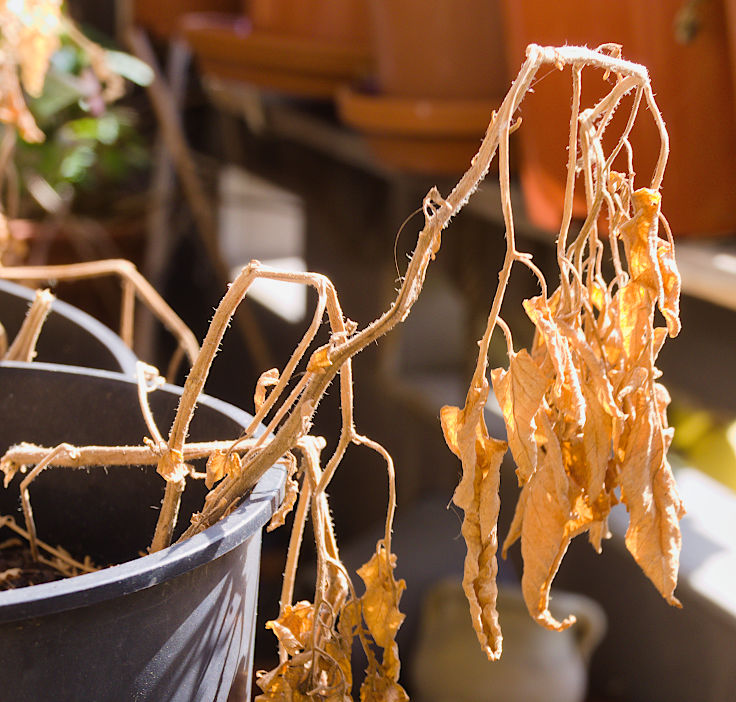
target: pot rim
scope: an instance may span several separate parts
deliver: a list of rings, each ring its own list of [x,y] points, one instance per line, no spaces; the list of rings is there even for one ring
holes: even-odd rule
[[[92,316],[75,306],[55,298],[51,305],[51,312],[69,320],[74,324],[87,330],[105,346],[118,364],[122,373],[133,376],[135,375],[138,358],[132,350],[127,347],[121,337],[104,324]],[[35,297],[33,290],[17,283],[0,278],[0,290],[25,299],[31,304]]]
[[[232,513],[204,531],[158,552],[97,571],[57,581],[0,592],[0,623],[43,616],[94,604],[133,593],[157,585],[196,568],[229,552],[260,531],[281,503],[283,497],[286,469],[275,464],[261,478],[248,496]],[[136,386],[136,381],[121,373],[58,364],[6,362],[5,367],[97,377]],[[244,427],[250,422],[250,415],[232,404],[201,394],[197,402],[223,413]],[[165,383],[160,389],[180,396],[183,388]]]

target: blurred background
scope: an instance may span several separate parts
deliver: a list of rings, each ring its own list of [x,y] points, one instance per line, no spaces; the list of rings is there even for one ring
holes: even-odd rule
[[[415,309],[403,327],[355,360],[357,426],[386,445],[396,460],[399,509],[396,527],[397,573],[409,583],[401,606],[408,616],[399,638],[405,664],[402,681],[418,702],[552,699],[569,702],[736,701],[736,550],[730,537],[736,530],[736,138],[736,0],[557,0],[69,0],[67,9],[91,38],[131,53],[154,69],[152,82],[121,66],[129,81],[124,96],[98,110],[67,48],[54,61],[54,78],[30,107],[46,137],[43,144],[18,143],[21,179],[12,225],[15,246],[7,263],[57,263],[118,256],[131,258],[200,339],[229,280],[252,258],[283,268],[321,272],[333,279],[346,315],[364,326],[390,304],[423,220],[416,212],[431,185],[446,195],[471,162],[490,119],[519,69],[527,44],[621,44],[623,57],[646,65],[670,136],[671,155],[662,190],[664,211],[674,233],[683,281],[682,334],[664,347],[659,363],[673,398],[670,421],[676,428],[673,460],[686,504],[679,611],[663,603],[623,549],[624,520],[613,521],[614,537],[598,558],[586,545],[573,544],[556,581],[560,606],[574,592],[581,623],[573,635],[548,639],[520,625],[505,664],[478,663],[466,610],[454,606],[464,555],[458,512],[447,508],[460,466],[444,445],[438,421],[440,405],[462,403],[505,251],[503,219],[494,173],[450,226]],[[539,77],[520,109],[523,125],[512,137],[512,184],[519,244],[554,281],[554,238],[562,213],[571,87],[569,73],[550,70]],[[284,365],[311,315],[312,295],[282,284],[258,284],[224,341],[205,391],[249,410],[255,381],[264,369]],[[355,449],[332,484],[331,501],[345,560],[354,567],[368,558],[382,527],[386,496],[381,462]],[[57,293],[113,327],[118,325],[118,293],[104,282],[57,285]],[[263,621],[276,615],[286,536],[284,530],[265,536],[260,612]],[[519,345],[532,339],[519,302],[537,292],[533,276],[518,270],[512,278],[504,313]],[[173,344],[146,315],[139,315],[135,353],[164,366]],[[632,136],[637,172],[646,183],[659,148],[656,132],[645,118]],[[316,431],[335,444],[338,410],[334,391],[317,415]],[[509,526],[517,487],[511,464],[502,475],[502,537]],[[500,579],[509,592],[508,619],[511,631],[519,552],[501,564]],[[256,668],[271,668],[274,644],[259,624]],[[604,76],[593,71],[582,89],[586,103],[603,94]],[[487,408],[490,434],[504,436],[500,414]],[[523,685],[534,678],[542,692]]]

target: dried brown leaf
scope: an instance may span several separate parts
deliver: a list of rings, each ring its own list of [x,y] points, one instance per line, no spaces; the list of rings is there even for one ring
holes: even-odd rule
[[[383,674],[377,669],[370,672],[365,678],[360,690],[360,698],[361,702],[409,702],[409,697],[403,687]]]
[[[657,298],[662,287],[662,282],[657,254],[658,227],[661,197],[657,191],[645,188],[641,188],[633,193],[632,200],[634,210],[632,218],[620,228],[620,236],[623,241],[631,279],[639,284],[647,287],[652,295]]]
[[[190,471],[184,462],[182,452],[172,449],[166,451],[159,460],[157,466],[157,472],[168,482],[183,482]]]
[[[558,320],[558,327],[569,342],[574,365],[578,370],[581,381],[581,389],[591,385],[599,404],[610,416],[614,421],[621,421],[623,416],[615,400],[613,389],[608,375],[610,364],[606,354],[606,348],[603,342],[597,335],[596,325],[592,324],[586,325],[590,338],[586,334],[581,325],[572,326]],[[591,394],[583,392],[586,407]]]
[[[375,552],[370,560],[357,571],[367,588],[360,599],[362,615],[371,636],[377,645],[384,649],[383,663],[385,674],[395,681],[398,680],[399,668],[398,647],[395,641],[396,634],[405,617],[399,610],[399,602],[406,585],[404,580],[395,581],[394,572],[396,564],[396,556],[387,552],[383,541],[379,541]]]
[[[331,366],[331,361],[329,358],[329,354],[330,346],[324,346],[314,352],[308,363],[307,368],[307,372],[320,373]]]
[[[288,658],[270,672],[258,674],[257,683],[264,693],[255,699],[261,702],[310,702],[315,699],[333,702],[350,702],[349,692],[352,682],[350,663],[350,643],[334,636],[330,630],[318,625],[319,635],[315,630],[314,605],[306,600],[293,605],[284,605],[278,619],[267,623],[267,627],[274,631]],[[318,641],[317,648],[312,648],[316,636]]]
[[[357,571],[365,583],[366,591],[360,599],[362,615],[369,632],[375,643],[384,650],[380,663],[374,655],[369,655],[366,676],[360,689],[360,702],[383,702],[387,700],[397,702],[408,702],[408,696],[398,681],[400,670],[399,650],[395,638],[405,616],[399,610],[399,601],[406,586],[404,580],[396,581],[393,574],[396,564],[396,556],[387,552],[383,541],[379,541],[376,551],[370,560]]]
[[[570,626],[576,619],[571,615],[561,622],[555,619],[549,611],[549,597],[551,584],[572,537],[583,528],[572,519],[572,506],[569,494],[569,480],[564,468],[561,448],[549,420],[540,412],[540,429],[545,438],[544,447],[537,470],[527,485],[521,527],[521,548],[524,567],[522,578],[522,593],[530,614],[537,622],[550,629],[562,630]]]
[[[608,526],[608,518],[591,523],[588,534],[589,541],[596,552],[600,554],[602,551],[602,543],[603,539],[608,539],[612,536]]]
[[[492,369],[491,376],[494,392],[501,408],[506,426],[508,443],[517,467],[517,473],[520,485],[524,484],[535,471],[537,460],[537,447],[534,437],[535,424],[534,418],[542,402],[545,393],[550,383],[526,350],[522,349],[519,353],[510,355],[508,370]]]
[[[277,368],[273,368],[262,373],[257,381],[254,393],[254,405],[256,413],[259,412],[265,401],[266,397],[267,388],[275,386],[279,380],[279,372]]]
[[[311,639],[314,620],[314,608],[311,602],[301,601],[293,605],[284,605],[278,619],[266,622],[266,628],[272,630],[289,655],[293,656],[299,652],[308,648],[311,644]]]
[[[618,290],[614,298],[617,325],[620,335],[620,342],[626,364],[630,367],[639,364],[642,358],[647,362],[649,358],[649,345],[652,335],[652,328],[653,306],[656,298],[652,295],[648,288],[633,281]]]
[[[677,582],[681,541],[679,520],[685,513],[665,452],[669,442],[669,433],[662,426],[655,403],[651,401],[646,387],[637,394],[633,411],[635,420],[622,440],[622,455],[620,463],[620,477],[623,501],[629,510],[630,520],[626,535],[626,546],[639,565],[669,604],[681,606],[674,593]]]
[[[676,264],[673,246],[668,240],[658,239],[657,244],[657,257],[662,285],[659,296],[659,307],[666,321],[669,335],[673,337],[679,333],[681,326],[679,318],[679,301],[681,289],[681,278]]]
[[[582,445],[585,463],[585,476],[581,484],[592,501],[596,500],[604,489],[606,473],[612,452],[612,443],[613,419],[607,410],[601,404],[597,396],[589,384],[583,384],[582,389],[586,402],[586,420],[582,436]]]
[[[471,386],[463,409],[447,406],[441,409],[442,427],[447,444],[462,461],[463,473],[452,499],[464,512],[462,531],[467,546],[463,582],[463,587],[469,602],[472,622],[482,648],[490,660],[495,660],[501,655],[502,637],[496,608],[497,592],[496,576],[497,572],[496,550],[498,546],[497,523],[500,504],[498,493],[501,463],[508,446],[505,442],[489,437],[483,414],[489,390],[488,383],[483,379],[481,387]]]
[[[291,661],[285,661],[270,672],[258,671],[256,683],[264,693],[255,698],[255,702],[312,702],[312,697],[299,691],[308,677],[305,665],[295,664]]]
[[[523,487],[518,497],[512,521],[502,547],[502,557],[505,559],[511,546],[521,537],[522,526],[523,522],[524,514],[529,493],[529,483],[527,482]]]
[[[541,295],[524,301],[523,306],[536,329],[536,334],[542,339],[554,369],[554,386],[555,404],[571,421],[580,426],[585,423],[585,403],[582,395],[579,376],[574,364],[568,340],[561,332],[553,313],[559,302],[559,288],[552,299],[548,300]]]
[[[237,453],[226,450],[214,451],[208,458],[206,466],[205,486],[209,489],[213,488],[214,484],[229,474],[239,475],[242,470],[242,465],[240,457]]]
[[[267,527],[267,531],[272,531],[284,524],[286,518],[293,508],[299,495],[299,484],[294,477],[297,467],[296,459],[292,453],[288,452],[281,460],[286,466],[287,472],[284,491],[284,497],[280,506],[274,513]]]

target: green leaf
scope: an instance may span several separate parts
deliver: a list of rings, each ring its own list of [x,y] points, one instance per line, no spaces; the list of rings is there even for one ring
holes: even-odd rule
[[[52,66],[47,74],[42,95],[30,101],[29,106],[34,116],[42,128],[49,122],[53,121],[59,113],[71,106],[76,104],[83,94],[79,79],[75,76],[63,73]]]
[[[153,70],[144,62],[129,54],[123,52],[107,50],[105,53],[106,62],[109,69],[114,72],[134,83],[141,86],[147,86],[153,81],[154,77]]]
[[[96,158],[95,153],[93,148],[87,145],[80,145],[69,152],[62,161],[60,167],[60,175],[64,178],[75,182],[81,180],[85,176],[87,171],[95,162]]]

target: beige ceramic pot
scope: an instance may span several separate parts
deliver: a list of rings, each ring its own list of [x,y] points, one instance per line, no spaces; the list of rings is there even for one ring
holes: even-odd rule
[[[589,598],[571,593],[555,592],[552,599],[552,609],[558,616],[575,615],[578,621],[569,629],[560,633],[549,631],[539,626],[530,618],[520,592],[515,588],[500,588],[498,606],[501,626],[503,630],[503,653],[499,661],[489,662],[479,646],[477,637],[471,625],[467,602],[459,581],[449,580],[441,582],[430,591],[424,603],[418,644],[410,672],[416,702],[583,702],[587,686],[587,664],[593,651],[605,633],[606,625],[605,614],[599,605]]]

